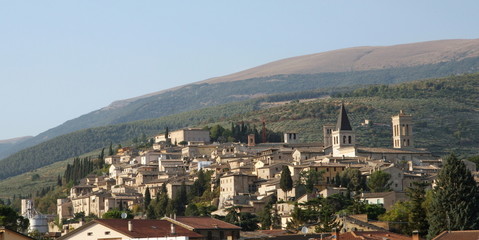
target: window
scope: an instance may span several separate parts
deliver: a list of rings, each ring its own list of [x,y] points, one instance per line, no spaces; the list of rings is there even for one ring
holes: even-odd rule
[[[346,136],[343,136],[343,144],[347,143],[346,142]]]
[[[348,136],[348,141],[350,145],[352,142],[352,137],[350,136]]]
[[[87,234],[88,236],[92,236],[93,234],[93,232],[88,232]]]
[[[106,231],[105,234],[106,235],[110,235],[110,231]]]

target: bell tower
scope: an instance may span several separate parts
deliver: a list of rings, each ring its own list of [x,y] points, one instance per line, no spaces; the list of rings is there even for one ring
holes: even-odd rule
[[[332,131],[332,138],[333,156],[346,156],[353,157],[356,155],[355,150],[356,141],[355,134],[351,126],[344,104],[342,103],[339,117],[334,131]]]
[[[414,148],[413,134],[412,129],[413,126],[412,115],[405,114],[403,110],[400,110],[400,113],[398,115],[392,116],[393,141],[393,148]]]

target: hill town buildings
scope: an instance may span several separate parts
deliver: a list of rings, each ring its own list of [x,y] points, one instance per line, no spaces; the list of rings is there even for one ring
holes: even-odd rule
[[[248,143],[210,144],[209,131],[191,128],[174,131],[167,136],[163,135],[155,136],[155,148],[147,151],[127,151],[104,159],[110,165],[108,176],[94,176],[83,179],[79,185],[73,187],[68,198],[58,200],[58,214],[61,219],[71,217],[74,213],[84,212],[87,216],[92,214],[99,216],[111,209],[131,208],[135,205],[141,204],[147,187],[154,199],[159,188],[166,183],[169,195],[173,199],[183,181],[189,187],[194,180],[195,172],[201,169],[212,172],[212,189],[219,188],[219,196],[216,202],[218,210],[212,214],[225,215],[228,207],[241,206],[239,212],[259,212],[274,195],[280,200],[292,200],[303,201],[318,196],[327,197],[333,194],[345,194],[347,189],[336,180],[348,168],[358,169],[365,178],[379,170],[391,174],[391,192],[379,193],[362,193],[361,200],[373,204],[381,204],[388,208],[397,201],[406,199],[404,192],[414,182],[426,182],[433,185],[435,176],[441,166],[441,160],[424,149],[415,148],[413,130],[414,124],[412,116],[401,111],[392,118],[391,148],[364,147],[358,144],[356,134],[349,119],[345,106],[341,105],[336,125],[328,124],[323,127],[323,143],[303,143],[299,141],[300,133],[284,133],[284,142],[276,143],[254,143],[254,137],[248,137]],[[294,182],[298,182],[304,172],[313,170],[321,173],[322,177],[315,185],[314,195],[308,194],[303,187],[295,187],[285,194],[280,188],[280,175],[284,166],[288,167]],[[292,203],[285,202],[278,206],[283,229],[291,218],[290,211],[293,207]],[[367,221],[361,225],[362,219],[354,219],[356,230],[361,230],[359,226],[369,226]],[[187,146],[176,146],[175,143],[187,142]],[[374,229],[384,229],[382,225]],[[362,228],[367,231],[373,228]],[[475,170],[475,165],[469,166]],[[101,221],[96,223],[102,225]]]

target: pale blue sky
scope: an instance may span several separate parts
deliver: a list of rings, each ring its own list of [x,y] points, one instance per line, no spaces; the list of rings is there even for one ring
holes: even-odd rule
[[[0,120],[0,139],[37,134],[71,119],[103,107],[116,100],[134,97],[180,85],[235,72],[279,59],[348,47],[387,45],[442,39],[479,38],[479,1],[386,1],[382,0],[372,1],[281,1],[277,0],[227,1],[130,1],[108,0],[48,1],[0,0],[0,73],[2,114]]]

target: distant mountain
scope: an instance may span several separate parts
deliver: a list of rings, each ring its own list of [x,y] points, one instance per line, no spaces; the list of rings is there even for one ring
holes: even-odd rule
[[[33,137],[31,136],[23,136],[25,137],[20,137],[9,139],[4,140],[0,140],[0,144],[12,144],[24,141],[29,139]]]
[[[459,39],[455,40],[443,40],[423,42],[381,47],[372,47],[368,46],[349,48],[307,55],[289,58],[273,62],[256,67],[226,76],[209,79],[203,82],[212,83],[243,80],[253,78],[290,74],[311,74],[326,73],[353,72],[394,68],[403,68],[458,61],[468,58],[479,57],[479,39]]]
[[[240,101],[266,95],[320,89],[334,91],[339,88],[347,87],[353,89],[361,86],[373,84],[388,84],[405,82],[420,79],[479,72],[479,39],[472,40],[446,40],[406,44],[382,47],[362,47],[350,48],[296,57],[280,60],[226,76],[214,78],[125,100],[117,101],[106,107],[70,120],[35,137],[0,150],[0,159],[20,150],[64,134],[87,128],[104,126],[145,119],[151,119],[221,104]]]
[[[0,180],[103,148],[107,148],[111,143],[126,146],[143,135],[152,136],[164,132],[167,126],[171,130],[189,126],[212,126],[218,124],[229,127],[231,123],[243,122],[251,127],[260,127],[264,118],[268,129],[278,132],[293,131],[299,133],[301,142],[317,142],[322,140],[322,125],[335,123],[341,101],[346,105],[352,126],[356,132],[358,141],[362,146],[379,147],[391,147],[391,116],[402,110],[414,117],[414,134],[416,147],[426,148],[438,155],[454,152],[461,156],[477,155],[479,148],[479,74],[455,76],[445,78],[424,80],[394,85],[376,85],[333,94],[328,98],[322,98],[324,91],[310,91],[276,95],[216,106],[167,116],[155,119],[144,120],[81,130],[54,138],[14,154],[0,162]],[[365,119],[369,119],[372,124],[362,125]]]

